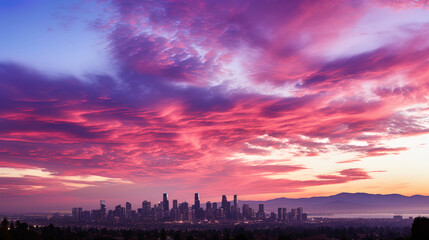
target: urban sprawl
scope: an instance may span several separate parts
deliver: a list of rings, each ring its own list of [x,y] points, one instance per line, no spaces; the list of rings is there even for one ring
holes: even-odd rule
[[[219,207],[217,203],[208,201],[203,208],[200,202],[199,194],[195,193],[194,203],[191,207],[187,201],[178,204],[178,200],[173,200],[171,209],[167,193],[164,193],[162,201],[157,204],[152,205],[150,201],[143,201],[141,207],[136,210],[132,210],[132,203],[126,202],[125,207],[118,205],[112,210],[107,211],[105,199],[100,201],[100,209],[88,211],[83,211],[81,207],[72,208],[72,221],[79,223],[87,223],[91,222],[102,223],[124,223],[132,221],[153,222],[212,222],[245,221],[307,221],[307,214],[303,212],[303,208],[299,207],[288,212],[287,208],[279,207],[277,213],[273,212],[267,215],[264,209],[264,204],[259,204],[257,211],[253,209],[247,204],[243,204],[241,208],[238,205],[237,195],[234,195],[234,199],[232,205],[227,199],[226,195],[222,195],[222,200]]]

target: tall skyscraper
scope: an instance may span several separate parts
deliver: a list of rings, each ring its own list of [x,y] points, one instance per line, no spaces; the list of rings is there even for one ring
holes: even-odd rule
[[[125,207],[126,212],[128,212],[132,210],[132,206],[130,202],[126,202],[126,209]]]
[[[303,208],[302,207],[298,207],[297,210],[297,219],[298,221],[302,221]]]
[[[238,200],[237,195],[234,195],[234,204],[232,208],[232,217],[237,220],[238,218]]]
[[[100,200],[100,213],[101,217],[105,216],[106,214],[106,201],[104,200]]]
[[[248,220],[252,218],[252,216],[251,210],[248,204],[243,204],[242,209],[243,219],[244,217],[247,221]]]
[[[289,215],[290,215],[289,219],[292,220],[297,220],[297,209],[291,209],[291,211]]]
[[[178,204],[178,200],[174,199],[173,201],[173,205],[171,210],[170,213],[170,218],[171,220],[175,221],[179,220],[179,213]]]
[[[149,202],[145,200],[145,201],[142,202],[142,217],[144,218],[148,218],[150,216],[151,208],[151,202]]]
[[[258,218],[261,219],[265,219],[265,217],[264,204],[259,204]]]
[[[180,217],[178,218],[182,221],[188,221],[189,219],[189,207],[187,202],[182,202],[179,206]]]
[[[200,205],[199,193],[195,193],[195,199],[194,204],[196,212],[197,211],[199,210],[201,206]]]
[[[287,221],[288,219],[287,208],[282,208],[282,219],[283,221]]]
[[[164,212],[168,212],[169,210],[169,206],[168,195],[167,193],[163,193],[163,210]]]
[[[225,218],[230,218],[230,205],[228,201],[227,202],[227,198],[226,195],[222,195],[222,203],[221,207],[222,207]]]

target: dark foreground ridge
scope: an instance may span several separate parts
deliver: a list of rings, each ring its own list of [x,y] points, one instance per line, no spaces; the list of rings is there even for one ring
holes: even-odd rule
[[[30,225],[21,221],[10,222],[4,217],[0,227],[0,239],[5,240],[49,240],[64,239],[68,240],[99,239],[122,239],[126,240],[137,239],[181,240],[196,239],[223,239],[227,240],[262,239],[298,239],[305,240],[316,239],[321,240],[325,239],[336,240],[358,239],[362,240],[377,239],[383,240],[386,239],[396,239],[425,240],[429,239],[429,219],[423,217],[419,217],[414,220],[412,227],[383,226],[371,227],[373,226],[363,225],[356,227],[336,226],[338,227],[314,225],[316,226],[303,225],[299,226],[268,227],[260,225],[251,225],[245,226],[239,225],[221,228],[203,229],[154,229],[150,230],[140,229],[114,229],[100,228],[64,227],[56,227],[52,224],[43,227]]]

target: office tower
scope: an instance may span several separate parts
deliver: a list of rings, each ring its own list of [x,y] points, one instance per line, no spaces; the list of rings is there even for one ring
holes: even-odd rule
[[[120,205],[117,205],[114,210],[113,213],[113,217],[116,217],[116,219],[122,219],[125,215],[125,208]]]
[[[221,207],[225,209],[226,207],[227,202],[227,198],[226,195],[222,195],[222,200]]]
[[[177,199],[173,200],[173,205],[171,210],[170,211],[170,219],[173,221],[177,221],[179,217],[178,201],[176,200]]]
[[[169,210],[169,206],[168,195],[167,193],[163,193],[163,204],[162,202],[163,210],[164,212],[168,212]]]
[[[72,216],[74,221],[79,222],[82,214],[82,208],[72,208]]]
[[[106,201],[104,200],[100,200],[100,211],[102,216],[105,216],[106,214]]]
[[[199,194],[197,193],[195,193],[195,201],[194,203],[195,209],[197,212],[200,208],[200,203]]]
[[[265,212],[264,209],[264,204],[259,204],[259,212]]]
[[[212,206],[212,204],[209,200],[206,204],[206,207],[205,216],[208,220],[212,220],[214,217]]]
[[[237,195],[234,195],[234,204],[232,208],[232,215],[233,219],[236,219],[237,221],[238,217],[238,202]]]
[[[308,217],[307,213],[302,213],[302,219],[300,220],[305,221],[309,220],[308,219]]]
[[[216,219],[218,218],[218,206],[216,202],[213,202],[212,204],[213,218]]]
[[[302,221],[303,208],[302,207],[298,207],[297,210],[297,219],[298,221]]]
[[[283,219],[283,217],[282,208],[278,208],[278,216],[277,217],[278,221],[282,221]]]
[[[248,204],[243,204],[242,210],[243,218],[247,220],[251,219],[251,210]]]
[[[265,217],[264,204],[259,204],[258,218],[261,219],[265,219]]]
[[[291,220],[297,220],[297,209],[291,209],[290,215],[289,218]]]
[[[283,221],[287,221],[288,219],[287,208],[282,208],[282,219]]]
[[[130,202],[126,202],[125,211],[125,216],[128,220],[129,219],[131,218],[132,206]]]
[[[222,204],[221,206],[223,210],[223,216],[226,218],[230,218],[230,204],[227,200],[227,199],[226,195],[222,195]]]
[[[150,218],[151,214],[151,202],[149,202],[145,200],[145,201],[142,202],[142,216],[145,220],[146,219]]]
[[[181,204],[180,202],[179,209],[179,216],[180,214],[179,220],[184,221],[188,221],[189,219],[189,207],[187,202],[182,202]]]

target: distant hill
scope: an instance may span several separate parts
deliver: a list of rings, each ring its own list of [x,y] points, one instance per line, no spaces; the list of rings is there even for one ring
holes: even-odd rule
[[[398,212],[412,212],[421,213],[422,211],[429,212],[429,196],[414,195],[410,197],[397,194],[390,194],[386,195],[361,193],[341,193],[336,195],[324,197],[298,198],[280,198],[264,201],[240,201],[240,204],[249,204],[253,209],[258,209],[258,204],[264,203],[265,207],[265,211],[272,211],[276,212],[278,207],[286,207],[288,210],[292,208],[303,207],[305,212],[318,213],[354,213],[391,211]]]

